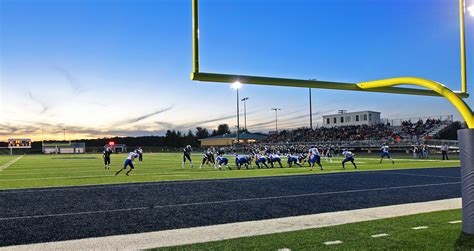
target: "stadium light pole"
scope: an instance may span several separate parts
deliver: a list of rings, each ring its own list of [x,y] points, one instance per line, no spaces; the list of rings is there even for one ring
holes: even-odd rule
[[[309,88],[309,104],[310,108],[309,106],[310,114],[310,127],[312,130],[313,126],[312,109],[312,88]],[[317,81],[317,79],[308,79],[311,81]]]
[[[239,90],[241,87],[242,86],[240,82],[238,80],[231,85],[231,88],[236,90],[237,99],[237,131],[236,135],[237,143],[239,143],[240,139],[240,127],[239,110],[239,101],[240,103],[239,96]]]
[[[313,129],[313,125],[312,110],[312,88],[309,88],[309,102],[310,118],[310,129]]]
[[[244,127],[246,131],[247,129],[247,125],[246,121],[247,123],[246,116],[246,101],[250,98],[246,97],[241,100],[242,102],[243,100],[244,106]]]
[[[276,129],[275,131],[277,134],[278,130],[278,111],[282,109],[278,108],[271,108],[271,110],[275,111],[275,117],[276,115],[275,120],[275,129]]]

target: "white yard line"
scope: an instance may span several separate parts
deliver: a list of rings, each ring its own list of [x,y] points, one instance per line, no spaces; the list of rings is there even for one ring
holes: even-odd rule
[[[370,236],[373,238],[377,238],[389,236],[389,234],[383,233],[379,233],[381,234],[376,234]]]
[[[453,221],[447,222],[450,224],[459,224],[463,222],[460,220],[455,220],[457,221]]]
[[[24,155],[20,156],[8,162],[1,166],[0,167],[0,171],[2,171],[9,167],[24,157]]]
[[[199,227],[161,231],[145,233],[92,238],[64,241],[5,247],[0,248],[0,251],[13,250],[27,250],[31,251],[40,250],[135,250],[200,243],[245,237],[325,227],[381,219],[445,210],[457,209],[461,208],[461,198],[417,203],[396,205],[372,208],[327,213],[272,219]]]
[[[419,230],[426,229],[429,227],[427,226],[419,226],[411,228],[414,230]]]
[[[322,244],[326,245],[333,245],[342,244],[343,242],[339,240],[334,240],[336,241],[327,241]]]
[[[244,202],[268,200],[287,199],[292,198],[307,197],[329,195],[355,193],[370,192],[377,191],[396,190],[400,189],[413,188],[449,185],[458,184],[461,182],[453,182],[449,183],[441,183],[417,185],[380,188],[366,189],[350,190],[329,192],[315,193],[301,194],[277,196],[262,197],[238,199],[225,200],[202,202],[197,202],[177,204],[161,205],[146,207],[123,208],[119,209],[75,212],[67,212],[54,214],[32,215],[10,217],[0,218],[0,221],[6,221],[40,218],[63,217],[68,216],[92,214],[99,214],[116,212],[144,210],[168,208],[172,208],[192,206],[207,205]]]

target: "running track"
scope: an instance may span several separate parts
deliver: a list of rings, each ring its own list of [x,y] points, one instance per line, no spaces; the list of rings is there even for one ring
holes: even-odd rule
[[[36,243],[94,237],[136,233],[219,224],[356,209],[460,197],[460,168],[435,168],[388,171],[372,171],[352,173],[345,173],[240,179],[144,183],[39,189],[28,189],[0,191],[0,246]]]

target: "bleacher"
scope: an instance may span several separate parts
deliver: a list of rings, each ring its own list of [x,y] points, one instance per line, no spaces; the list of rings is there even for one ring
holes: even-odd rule
[[[314,129],[306,128],[302,128],[291,130],[282,130],[277,134],[269,135],[262,143],[269,145],[298,145],[305,144],[343,146],[357,148],[364,150],[377,149],[382,143],[387,143],[396,148],[403,149],[407,149],[414,145],[422,143],[429,143],[431,140],[434,144],[433,138],[441,131],[452,123],[450,116],[444,119],[438,117],[436,118],[430,118],[414,120],[409,119],[401,121],[398,125],[393,125],[389,123],[382,123],[370,126],[366,125],[354,126],[324,127]],[[455,144],[451,141],[450,145]]]

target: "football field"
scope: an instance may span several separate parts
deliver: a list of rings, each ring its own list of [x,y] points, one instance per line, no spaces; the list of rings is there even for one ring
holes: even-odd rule
[[[342,158],[335,158],[329,163],[323,157],[322,162],[324,168],[323,172],[317,169],[310,171],[308,166],[287,168],[286,157],[282,159],[284,168],[257,169],[255,165],[248,170],[236,170],[233,157],[228,156],[232,170],[225,169],[221,171],[205,164],[201,170],[199,166],[203,155],[199,154],[193,154],[194,168],[190,168],[188,162],[185,168],[181,168],[182,155],[178,153],[150,153],[144,155],[144,162],[135,161],[135,169],[130,176],[125,176],[124,171],[118,176],[113,175],[120,169],[126,157],[125,153],[112,155],[112,167],[108,170],[104,170],[101,154],[63,155],[36,155],[14,156],[0,156],[0,189],[34,188],[68,186],[74,186],[163,181],[188,180],[219,179],[276,176],[297,175],[376,170],[403,169],[441,167],[456,167],[460,165],[459,160],[440,161],[438,155],[427,160],[411,159],[409,155],[395,156],[395,165],[386,159],[380,164],[378,154],[360,156],[356,156],[357,170],[355,170],[350,163],[346,163],[346,170],[343,170],[341,164]]]

